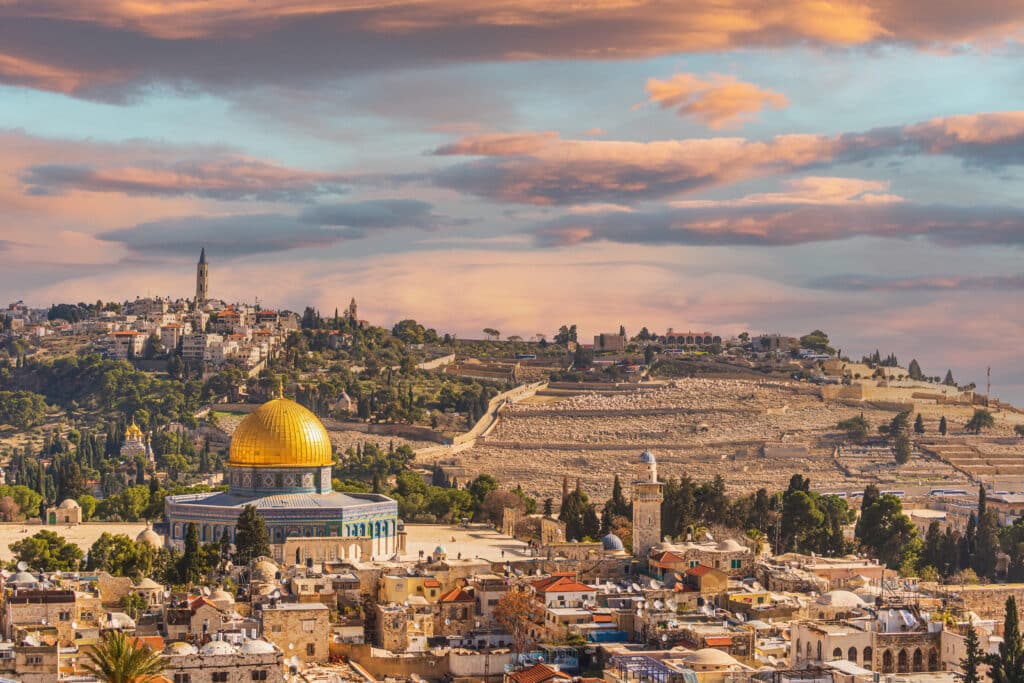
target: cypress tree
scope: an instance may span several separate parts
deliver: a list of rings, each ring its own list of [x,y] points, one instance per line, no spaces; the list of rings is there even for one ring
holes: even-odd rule
[[[999,646],[998,654],[989,655],[986,660],[990,667],[989,674],[992,683],[1024,683],[1024,653],[1019,626],[1019,617],[1015,598],[1012,595],[1006,599],[1003,641]]]
[[[246,564],[256,557],[271,555],[269,537],[264,520],[253,505],[246,505],[238,518],[235,538],[236,558],[239,564]]]
[[[978,671],[978,666],[984,663],[985,655],[981,649],[976,630],[971,622],[968,626],[966,637],[966,650],[965,657],[959,661],[962,672],[959,678],[962,683],[982,683],[982,678]]]
[[[944,415],[940,418],[939,430],[942,436],[945,436],[947,433],[947,421]]]

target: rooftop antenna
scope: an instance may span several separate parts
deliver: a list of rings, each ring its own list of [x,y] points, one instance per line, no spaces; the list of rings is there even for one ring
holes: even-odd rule
[[[986,397],[986,401],[991,402],[991,369],[990,365],[987,369],[987,380]]]

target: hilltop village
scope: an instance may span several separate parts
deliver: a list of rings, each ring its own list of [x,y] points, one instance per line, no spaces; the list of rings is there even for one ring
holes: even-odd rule
[[[177,683],[391,680],[626,683],[784,681],[851,683],[877,680],[937,682],[1004,666],[1022,638],[1017,623],[1024,598],[1024,412],[973,386],[876,352],[851,360],[820,329],[800,336],[679,330],[599,333],[587,344],[572,324],[528,340],[486,328],[481,339],[459,339],[406,319],[384,329],[359,318],[356,302],[325,316],[311,306],[300,313],[214,299],[205,250],[197,263],[194,298],[62,304],[36,310],[18,301],[0,312],[0,551],[3,600],[0,610],[0,680],[96,682],[95,662],[118,646],[152,659],[161,679]]]

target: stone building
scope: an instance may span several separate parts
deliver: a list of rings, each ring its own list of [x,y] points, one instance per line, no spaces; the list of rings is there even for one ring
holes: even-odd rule
[[[653,548],[648,559],[649,565],[653,574],[660,578],[674,572],[682,572],[688,569],[702,565],[720,570],[734,578],[746,576],[752,571],[754,555],[752,551],[733,539],[725,539],[721,541],[673,543],[663,542]]]
[[[183,642],[173,642],[162,652],[167,665],[164,675],[168,680],[192,683],[283,683],[283,652],[273,644],[264,640],[244,640],[237,645],[223,640],[213,640],[198,648],[191,644]]]
[[[442,595],[435,606],[435,616],[434,633],[441,636],[458,635],[464,635],[472,630],[477,620],[476,610],[477,600],[472,591],[462,587],[457,587]]]
[[[47,525],[76,525],[82,523],[82,510],[79,504],[74,500],[69,498],[64,500],[58,505],[46,508],[45,517]]]
[[[59,644],[72,645],[75,636],[72,624],[76,619],[76,599],[75,592],[71,590],[48,590],[31,588],[33,589],[17,589],[3,601],[3,632],[5,640],[13,640],[17,629],[40,628],[56,628]],[[17,580],[23,580],[22,573],[34,580],[32,576],[23,571],[11,578]]]
[[[633,550],[635,555],[641,558],[646,558],[651,548],[658,544],[661,538],[661,506],[663,499],[663,485],[657,480],[657,465],[655,456],[646,450],[640,457],[637,479],[634,483],[633,508]]]
[[[329,608],[321,603],[287,603],[275,602],[262,607],[261,614],[263,629],[262,636],[281,649],[288,657],[297,656],[301,661],[322,663],[329,660]]]

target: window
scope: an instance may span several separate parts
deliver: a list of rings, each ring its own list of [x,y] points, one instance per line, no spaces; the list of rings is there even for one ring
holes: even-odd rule
[[[734,559],[730,561],[730,568],[733,569],[738,569],[742,568],[742,560],[738,559]]]
[[[311,633],[315,631],[315,620],[302,620],[302,628],[303,632],[307,633]]]
[[[698,560],[690,560],[689,563],[689,567],[692,568],[696,567],[700,564]]]
[[[256,681],[266,681],[268,677],[267,674],[269,673],[265,670],[253,670],[251,673],[251,680]]]
[[[38,656],[32,655],[34,656],[26,656],[26,665],[41,665],[43,662],[43,656]]]
[[[227,683],[228,679],[228,672],[212,672],[212,683]]]
[[[65,622],[71,620],[71,616],[70,612],[65,611],[61,611],[58,615],[59,621]]]
[[[282,625],[278,624],[273,624],[270,630],[274,633],[278,633],[282,632],[283,628]]]
[[[190,674],[184,673],[175,673],[173,677],[173,683],[191,683]]]
[[[311,643],[308,643],[306,647],[306,652],[307,656],[314,656],[315,654],[315,644]]]

